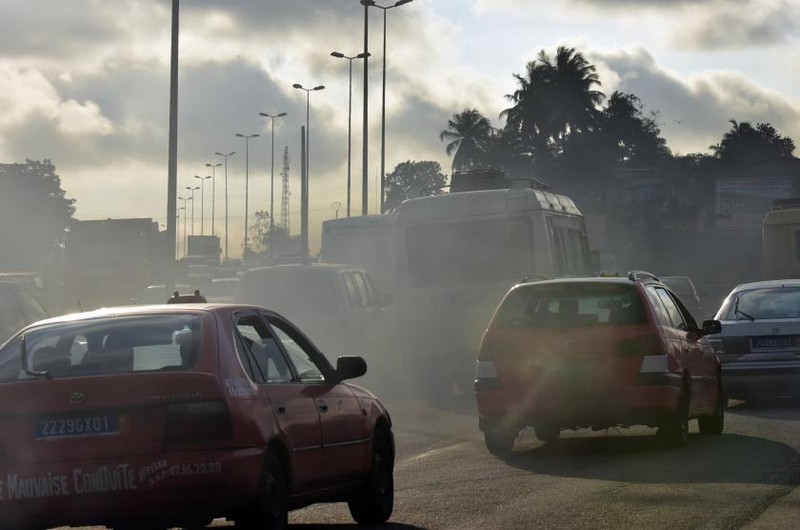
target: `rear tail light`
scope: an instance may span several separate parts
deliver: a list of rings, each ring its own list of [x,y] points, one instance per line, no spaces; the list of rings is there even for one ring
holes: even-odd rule
[[[669,372],[668,359],[668,355],[652,355],[643,357],[640,369],[641,374],[660,373]]]
[[[210,401],[179,403],[173,403],[168,406],[164,438],[166,443],[187,443],[226,439],[232,437],[232,428],[230,416],[226,402],[221,401]]]
[[[497,389],[499,383],[494,361],[477,360],[476,366],[474,386],[475,392],[488,391]]]

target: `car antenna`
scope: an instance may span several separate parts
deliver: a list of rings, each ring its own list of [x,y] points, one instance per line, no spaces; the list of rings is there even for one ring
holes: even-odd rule
[[[80,300],[79,299],[76,301],[80,312],[84,312],[83,311],[82,305]]]

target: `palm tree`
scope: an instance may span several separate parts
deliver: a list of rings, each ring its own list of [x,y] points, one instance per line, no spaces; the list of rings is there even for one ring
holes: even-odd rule
[[[597,108],[604,98],[604,94],[593,87],[601,85],[595,67],[574,49],[561,46],[557,49],[555,58],[551,58],[544,50],[539,51],[537,59],[526,64],[526,75],[513,74],[520,86],[515,92],[504,97],[514,104],[500,114],[508,119],[506,127],[529,139],[540,137],[553,141],[562,139],[571,132],[585,130],[592,127],[598,112]]]
[[[460,113],[454,114],[448,122],[448,128],[440,132],[440,140],[449,142],[446,146],[446,152],[448,156],[453,155],[452,170],[455,171],[468,169],[483,163],[492,133],[492,128],[488,119],[484,117],[475,109],[466,109]]]

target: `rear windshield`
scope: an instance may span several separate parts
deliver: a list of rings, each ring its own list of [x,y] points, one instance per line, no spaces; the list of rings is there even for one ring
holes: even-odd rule
[[[725,312],[720,318],[724,320],[734,320],[800,318],[800,288],[791,288],[780,287],[776,288],[767,288],[742,291],[736,296],[729,298]]]
[[[494,320],[494,325],[514,327],[568,327],[630,325],[646,324],[647,319],[638,293],[633,285],[602,283],[565,283],[524,286],[516,288],[503,301]]]
[[[200,317],[195,315],[151,315],[145,316],[119,317],[54,324],[35,329],[25,334],[25,347],[28,370],[38,372],[46,372],[53,377],[60,377],[153,371],[158,370],[181,370],[193,367],[196,363],[200,349],[201,326]],[[34,377],[23,369],[21,355],[21,341],[19,337],[0,350],[0,382]]]

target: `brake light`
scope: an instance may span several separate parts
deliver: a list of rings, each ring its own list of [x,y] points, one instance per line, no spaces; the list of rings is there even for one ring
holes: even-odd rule
[[[227,405],[224,401],[203,401],[201,402],[175,403],[168,405],[164,437],[166,443],[187,443],[226,439],[232,437],[232,428],[230,416]]]

